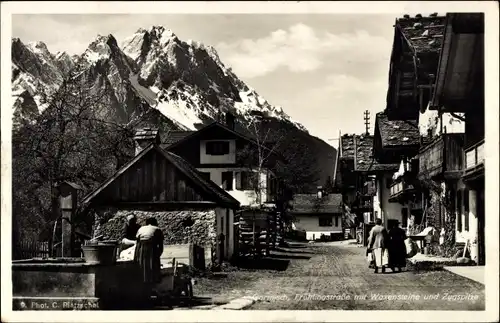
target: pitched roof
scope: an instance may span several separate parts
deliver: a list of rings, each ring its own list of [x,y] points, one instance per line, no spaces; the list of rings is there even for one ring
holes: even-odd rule
[[[444,33],[446,17],[444,16],[434,16],[418,17],[413,17],[397,18],[395,27],[401,30],[402,34],[410,46],[414,49],[416,53],[433,52],[438,52],[440,51]]]
[[[319,199],[316,194],[295,194],[292,203],[292,208],[291,213],[342,213],[342,194],[329,194]]]
[[[206,187],[207,190],[211,191],[216,194],[219,198],[227,203],[240,205],[240,204],[237,200],[224,190],[212,181],[203,177],[192,165],[179,156],[171,152],[166,151],[158,147],[157,147],[167,158],[170,157],[169,160],[190,178],[202,185]]]
[[[81,204],[84,205],[88,204],[94,198],[103,190],[112,183],[122,174],[133,165],[143,158],[150,150],[155,150],[162,155],[180,171],[207,193],[208,193],[218,200],[214,202],[232,205],[232,206],[239,207],[241,203],[213,182],[213,181],[203,178],[195,168],[182,158],[170,152],[168,152],[162,149],[157,145],[152,143],[144,149],[127,163],[120,168],[117,172],[93,191],[84,197]]]
[[[241,131],[242,127],[237,131],[231,129],[225,125],[217,121],[215,121],[196,131],[191,131],[187,133],[178,132],[173,136],[182,137],[175,142],[171,144],[166,145],[163,147],[169,150],[196,136],[201,135],[205,132],[211,129],[217,128],[222,129],[235,136],[252,144],[257,145],[258,144],[254,136],[250,134],[250,131]],[[261,144],[262,148],[269,150],[273,155],[277,156],[282,157],[280,154],[275,151],[268,148],[270,143],[268,142],[265,144]]]
[[[341,157],[344,158],[354,158],[354,137],[357,135],[352,135],[344,134],[341,138]]]
[[[342,158],[347,158],[355,160],[354,171],[365,172],[392,170],[396,170],[399,164],[383,164],[378,162],[373,156],[373,146],[374,136],[365,134],[361,135],[354,135],[346,135],[342,136]]]
[[[418,121],[414,120],[389,120],[387,116],[383,111],[376,114],[376,125],[379,130],[383,147],[398,146],[408,146],[419,145],[420,141],[420,135],[418,125]]]
[[[161,139],[162,144],[162,148],[164,148],[176,143],[181,140],[190,135],[196,132],[197,131],[170,131],[168,132],[163,134],[162,138]]]

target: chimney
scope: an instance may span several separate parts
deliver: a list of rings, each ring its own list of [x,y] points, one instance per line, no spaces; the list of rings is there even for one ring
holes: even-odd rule
[[[322,186],[318,186],[317,189],[317,196],[320,200],[323,196],[323,190]]]
[[[230,129],[233,130],[235,130],[235,119],[234,115],[229,112],[228,111],[225,115],[226,126]]]
[[[138,155],[141,151],[152,143],[156,144],[160,144],[160,141],[159,130],[155,128],[142,128],[137,130],[134,136],[135,146],[135,155]]]

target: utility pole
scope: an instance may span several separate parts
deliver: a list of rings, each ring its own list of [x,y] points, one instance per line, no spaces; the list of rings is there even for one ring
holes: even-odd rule
[[[367,110],[365,110],[364,113],[364,120],[366,133],[368,136],[369,132],[369,127],[370,121],[369,123],[370,116],[370,112]]]

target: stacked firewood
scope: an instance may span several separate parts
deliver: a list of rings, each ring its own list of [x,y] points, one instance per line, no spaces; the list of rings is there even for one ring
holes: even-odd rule
[[[271,220],[268,218],[272,215],[267,215],[267,221],[257,221],[253,215],[243,215],[240,217],[238,230],[239,234],[239,242],[238,249],[240,257],[259,257],[265,254],[268,255],[272,243],[271,232],[273,231],[270,227]]]

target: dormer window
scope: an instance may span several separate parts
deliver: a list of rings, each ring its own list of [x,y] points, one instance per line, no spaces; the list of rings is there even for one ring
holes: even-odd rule
[[[227,141],[208,141],[210,142],[206,142],[206,154],[209,155],[225,155],[229,154],[230,148],[229,142]]]

